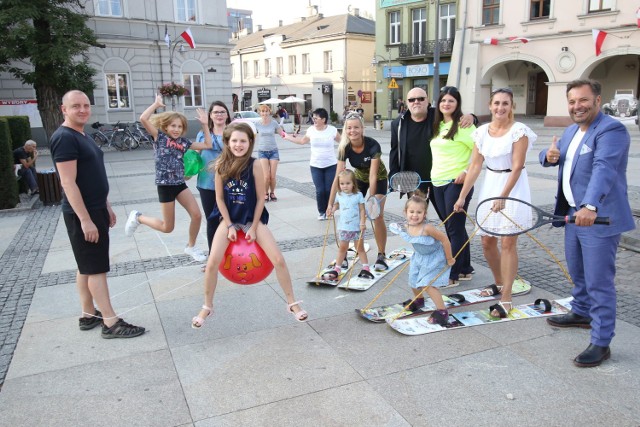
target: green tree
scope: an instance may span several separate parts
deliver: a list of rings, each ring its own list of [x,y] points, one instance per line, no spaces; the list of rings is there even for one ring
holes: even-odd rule
[[[85,0],[0,0],[0,28],[4,29],[0,34],[0,71],[8,72],[25,84],[31,85],[35,89],[38,108],[47,137],[51,135],[64,119],[60,110],[61,98],[68,90],[77,89],[89,92],[94,88],[92,77],[96,72],[88,63],[86,52],[91,46],[104,47],[98,43],[94,32],[86,26],[87,17],[84,13]]]

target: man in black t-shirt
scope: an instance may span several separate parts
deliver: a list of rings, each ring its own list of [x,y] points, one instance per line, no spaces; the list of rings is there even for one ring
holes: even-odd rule
[[[102,338],[129,338],[142,335],[146,329],[129,324],[118,318],[111,305],[106,275],[110,269],[109,260],[109,228],[115,226],[116,217],[107,198],[109,187],[102,152],[90,137],[85,134],[84,127],[91,116],[91,108],[88,97],[82,91],[72,90],[63,96],[62,110],[65,120],[51,137],[51,154],[64,191],[62,210],[72,248],[78,267],[76,279],[83,315],[79,320],[79,329],[89,330],[102,325]],[[96,309],[94,302],[100,310]]]
[[[36,142],[32,140],[27,140],[23,147],[19,147],[13,151],[14,163],[16,165],[21,165],[20,169],[18,169],[17,174],[27,181],[31,194],[39,194],[35,164],[38,155]]]

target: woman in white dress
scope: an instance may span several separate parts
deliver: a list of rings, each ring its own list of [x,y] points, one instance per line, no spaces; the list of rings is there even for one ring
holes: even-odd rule
[[[525,125],[514,121],[514,111],[513,94],[510,88],[501,88],[492,92],[489,105],[492,118],[490,123],[479,127],[472,135],[475,144],[467,177],[454,208],[456,212],[463,210],[465,199],[481,172],[483,163],[487,166],[484,182],[480,191],[479,202],[492,197],[510,197],[530,202],[530,189],[525,165],[526,153],[536,141],[537,135]],[[517,236],[500,237],[500,250],[498,246],[498,237],[481,231],[480,232],[484,255],[494,276],[495,283],[482,291],[483,296],[501,294],[501,302],[489,308],[493,317],[506,317],[513,307],[511,299],[512,287],[518,268]],[[531,222],[531,210],[527,207],[509,215],[513,222],[502,215],[489,213],[490,206],[487,202],[485,211],[478,211],[476,220],[483,223],[484,230],[500,229],[501,233],[510,228],[517,228],[514,223],[525,225]]]

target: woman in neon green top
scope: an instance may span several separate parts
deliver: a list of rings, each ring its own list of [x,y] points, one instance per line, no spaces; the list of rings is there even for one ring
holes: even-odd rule
[[[474,144],[470,134],[475,130],[475,126],[464,128],[459,127],[459,121],[463,114],[461,107],[461,97],[457,88],[448,85],[441,92],[437,101],[434,123],[434,134],[431,140],[431,148],[433,161],[431,173],[434,195],[434,206],[439,217],[443,222],[453,211],[453,207],[459,196],[465,179]],[[452,215],[445,223],[446,233],[451,243],[453,255],[457,254],[469,239],[465,226],[466,216],[463,211]],[[449,279],[450,286],[455,286],[459,280],[471,280],[473,270],[470,260],[470,248],[467,244],[456,258],[456,263],[452,266]],[[473,188],[466,197],[464,209],[467,210],[473,193]]]

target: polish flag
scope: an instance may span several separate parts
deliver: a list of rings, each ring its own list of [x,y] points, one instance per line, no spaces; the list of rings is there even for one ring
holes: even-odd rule
[[[637,27],[640,28],[640,7],[639,7],[636,12],[637,23]]]
[[[523,37],[509,37],[509,40],[513,42],[520,42],[525,44],[529,42],[530,40],[530,39]]]
[[[592,29],[593,41],[594,39],[595,46],[596,56],[599,56],[601,53],[601,49],[604,41],[607,35],[608,34],[604,31],[595,29]]]
[[[195,42],[189,26],[181,35],[181,36],[187,43],[192,49],[195,49]]]
[[[498,45],[498,40],[494,38],[485,38],[483,42],[483,44],[492,45]]]

